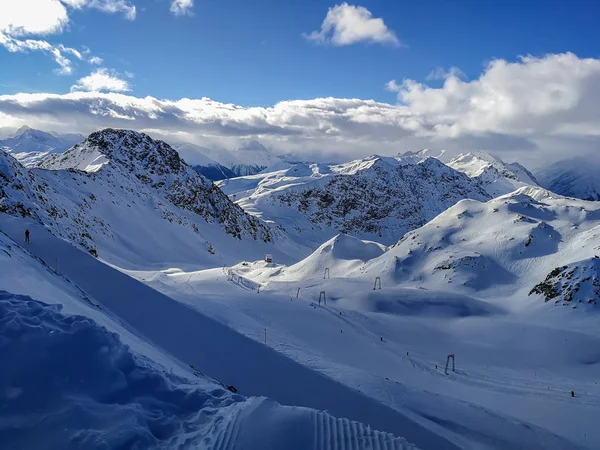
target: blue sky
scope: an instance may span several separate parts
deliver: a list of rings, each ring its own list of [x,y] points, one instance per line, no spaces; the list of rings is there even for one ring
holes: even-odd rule
[[[94,54],[104,59],[104,65],[122,74],[129,71],[135,76],[130,81],[132,95],[140,96],[152,95],[160,98],[205,97],[246,106],[268,106],[280,100],[326,97],[359,98],[393,102],[394,94],[383,89],[388,80],[408,78],[423,81],[435,67],[459,67],[469,79],[478,77],[486,61],[495,58],[513,60],[519,55],[573,52],[582,57],[598,57],[600,37],[600,2],[593,0],[558,1],[522,0],[364,0],[359,4],[384,21],[386,26],[395,33],[404,46],[359,43],[345,46],[319,45],[308,41],[301,35],[318,29],[327,12],[335,3],[318,0],[212,0],[196,1],[190,15],[178,16],[170,13],[168,0],[137,2],[136,20],[128,20],[121,14],[108,14],[92,9],[72,11],[70,29],[47,40],[75,48],[89,47]],[[39,52],[12,53],[0,48],[0,64],[3,68],[0,93],[11,94],[24,91],[68,92],[75,80],[88,74],[91,67],[81,64],[68,76],[55,75],[55,62]]]
[[[277,150],[345,158],[375,153],[390,154],[427,147],[457,152],[483,150],[516,159],[548,162],[568,153],[597,154],[600,144],[600,44],[600,0],[364,0],[357,2],[302,0],[0,0],[0,128],[26,124],[44,129],[85,133],[107,126],[142,130],[172,141],[190,142],[210,146],[233,146],[241,139],[258,139]]]

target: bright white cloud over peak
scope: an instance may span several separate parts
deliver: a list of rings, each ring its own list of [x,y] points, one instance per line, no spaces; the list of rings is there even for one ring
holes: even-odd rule
[[[381,18],[374,18],[369,10],[364,7],[351,5],[345,2],[330,8],[319,30],[303,36],[307,39],[319,43],[329,43],[340,46],[349,45],[359,43],[371,43],[388,44],[399,46],[400,42],[394,31],[389,29]]]
[[[173,14],[178,15],[182,15],[191,14],[194,3],[194,0],[171,0],[170,10]]]
[[[128,82],[120,78],[119,74],[104,68],[99,68],[89,75],[78,80],[76,84],[72,86],[71,91],[81,91],[100,92],[104,91],[115,92],[125,92],[131,90]]]

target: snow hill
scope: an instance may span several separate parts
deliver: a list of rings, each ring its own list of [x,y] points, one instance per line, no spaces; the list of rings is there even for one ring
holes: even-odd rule
[[[352,272],[349,277],[382,277],[387,283],[423,286],[432,289],[457,292],[494,300],[500,298],[507,305],[507,298],[514,298],[516,307],[524,307],[531,303],[527,300],[529,292],[555,269],[600,254],[600,204],[562,197],[539,188],[522,188],[512,193],[483,203],[473,200],[463,200],[441,214],[424,226],[408,233],[386,253]]]
[[[245,140],[232,150],[221,148],[210,148],[202,147],[188,143],[175,146],[180,155],[201,174],[214,181],[241,176],[253,175],[269,167],[280,164],[286,158],[276,154],[257,140]]]
[[[524,167],[518,163],[512,163],[508,164],[497,157],[481,151],[471,153],[461,154],[451,159],[446,164],[454,169],[464,173],[474,179],[479,180],[484,188],[490,196],[494,197],[507,194],[521,187],[532,186],[537,186],[538,184],[534,176]]]
[[[600,201],[600,179],[598,175],[600,172],[600,165],[596,157],[580,157],[559,161],[537,172],[536,176],[542,186],[552,191],[562,195],[587,200]]]
[[[266,221],[283,226],[297,241],[308,243],[314,248],[339,233],[348,234],[359,238],[391,244],[408,231],[421,226],[458,201],[465,198],[484,200],[490,199],[478,182],[432,158],[428,158],[413,164],[405,164],[395,158],[374,156],[338,165],[297,163],[286,169],[250,176],[221,181],[218,186],[248,212]]]
[[[194,263],[214,266],[242,255],[256,259],[264,257],[264,253],[274,253],[280,259],[286,259],[273,243],[276,233],[233,203],[215,186],[188,166],[169,145],[137,132],[107,129],[93,134],[64,154],[47,156],[35,169],[26,169],[6,153],[0,154],[0,211],[17,216],[32,217],[56,234],[89,251],[96,252],[103,258],[127,267],[134,261],[140,264]],[[239,242],[249,243],[240,248]]]
[[[83,135],[73,134],[65,134],[49,133],[34,129],[24,126],[19,129],[14,136],[0,141],[0,149],[12,155],[24,165],[28,167],[33,166],[47,155],[54,153],[61,153],[65,151],[75,144],[84,140]]]

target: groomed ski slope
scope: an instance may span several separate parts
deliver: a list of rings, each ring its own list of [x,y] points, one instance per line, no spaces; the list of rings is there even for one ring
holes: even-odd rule
[[[261,262],[246,262],[228,269],[188,272],[173,269],[162,273],[142,272],[132,274],[150,285],[262,343],[266,327],[268,345],[313,370],[322,373],[391,407],[462,448],[561,448],[598,448],[600,436],[596,426],[596,412],[600,407],[600,389],[597,383],[600,341],[594,316],[582,317],[577,311],[543,307],[515,310],[506,304],[483,301],[464,294],[383,285],[382,289],[373,290],[373,279],[335,278],[333,253],[340,255],[351,248],[354,252],[359,245],[354,241],[335,252],[325,251],[321,259],[331,266],[331,278],[324,279],[322,270],[309,271],[310,266],[321,267],[316,256],[308,257],[301,277],[286,277],[287,267]],[[457,373],[443,374],[448,353],[456,353]],[[350,251],[339,263],[343,265],[356,259]],[[327,305],[319,304],[320,291],[326,291]],[[353,239],[347,237],[336,242],[346,244]],[[333,240],[321,247],[332,249]],[[425,449],[426,443],[412,441]],[[577,396],[571,399],[571,389]]]
[[[371,441],[357,441],[357,434],[371,432],[349,422],[357,421],[388,433],[405,437],[409,442],[425,444],[423,448],[456,448],[450,442],[397,411],[316,371],[310,369],[260,343],[247,337],[193,309],[162,294],[73,247],[65,241],[56,238],[40,226],[3,215],[0,220],[0,228],[14,239],[20,241],[22,230],[27,226],[32,232],[32,242],[26,249],[45,261],[59,260],[59,271],[93,298],[107,314],[133,335],[178,361],[179,365],[190,364],[199,371],[226,384],[235,386],[242,395],[267,397],[286,405],[302,406],[324,411],[347,420],[341,422],[327,416],[316,416],[311,420],[315,425],[317,440],[313,442],[314,448],[338,448],[343,445],[367,448],[371,445],[386,448],[392,437],[376,437]],[[263,447],[258,446],[253,448],[277,448],[270,445]]]

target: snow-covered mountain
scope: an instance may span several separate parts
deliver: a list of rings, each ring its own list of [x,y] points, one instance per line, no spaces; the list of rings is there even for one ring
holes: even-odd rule
[[[217,260],[245,254],[260,258],[267,252],[278,252],[273,247],[273,231],[229,200],[216,186],[189,167],[168,144],[152,139],[147,135],[130,131],[107,129],[93,134],[63,154],[48,156],[38,164],[38,168],[27,170],[8,154],[0,153],[0,211],[17,216],[32,217],[49,228],[52,232],[88,250],[95,250],[106,259],[121,260],[124,267],[133,260],[147,263],[173,261],[215,264]],[[236,242],[249,242],[242,248],[237,248]]]
[[[286,159],[284,155],[278,155],[257,140],[246,140],[232,150],[221,148],[212,148],[202,147],[189,143],[176,146],[177,150],[184,160],[194,167],[197,171],[213,181],[221,180],[235,177],[253,175],[265,169],[279,164]]]
[[[522,306],[527,304],[528,295],[535,286],[560,274],[562,270],[554,274],[555,268],[572,264],[583,265],[578,261],[591,258],[600,253],[600,204],[562,197],[540,188],[523,188],[513,193],[483,203],[473,200],[462,200],[422,227],[408,233],[386,253],[362,266],[349,276],[382,277],[389,283],[415,285],[441,290],[458,292],[492,299],[501,298],[505,301],[512,298]]]
[[[578,157],[559,161],[537,172],[536,177],[542,186],[552,191],[562,195],[587,200],[600,201],[600,178],[598,175],[600,172],[600,164],[596,157]]]
[[[84,136],[77,134],[67,134],[49,133],[24,126],[18,130],[14,136],[0,141],[0,148],[13,156],[27,167],[33,166],[46,156],[50,154],[64,152],[75,144],[84,140]]]
[[[484,152],[475,152],[458,155],[446,163],[450,167],[462,172],[474,179],[479,180],[486,191],[493,197],[509,193],[521,187],[528,186],[537,186],[538,184],[533,174],[519,163],[506,163],[499,158]]]
[[[401,160],[391,157],[374,156],[338,165],[314,164],[299,163],[283,170],[227,180],[217,183],[220,187],[247,211],[267,221],[279,224],[300,241],[310,242],[314,249],[324,241],[340,233],[348,234],[359,238],[391,244],[408,231],[421,226],[458,201],[465,198],[486,200],[490,197],[480,186],[478,182],[432,158],[428,158],[415,164],[404,164]]]

